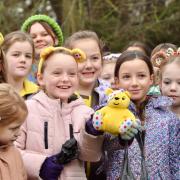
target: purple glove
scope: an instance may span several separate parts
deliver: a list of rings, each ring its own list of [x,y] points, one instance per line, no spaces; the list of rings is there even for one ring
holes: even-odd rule
[[[57,155],[52,155],[54,156],[47,157],[43,163],[41,167],[39,176],[44,180],[58,180],[58,176],[59,177],[61,172],[63,169],[63,165],[57,162]]]
[[[96,130],[93,126],[92,119],[89,119],[86,123],[85,128],[87,133],[95,136],[103,135],[103,132],[101,131]]]

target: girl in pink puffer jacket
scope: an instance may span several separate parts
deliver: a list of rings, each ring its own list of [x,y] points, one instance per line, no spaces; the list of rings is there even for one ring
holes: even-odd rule
[[[28,179],[37,179],[41,178],[47,180],[86,180],[86,177],[82,161],[98,161],[101,156],[101,148],[103,140],[103,137],[100,132],[90,132],[86,122],[90,119],[93,113],[92,109],[86,106],[81,98],[74,95],[74,93],[78,85],[78,73],[77,62],[83,62],[85,59],[85,54],[78,49],[71,50],[61,47],[53,48],[55,47],[48,47],[41,53],[41,57],[38,69],[38,76],[37,76],[39,84],[42,90],[35,95],[29,100],[26,101],[29,113],[25,123],[23,125],[21,134],[16,143],[16,144],[21,150],[24,162],[28,175]]]

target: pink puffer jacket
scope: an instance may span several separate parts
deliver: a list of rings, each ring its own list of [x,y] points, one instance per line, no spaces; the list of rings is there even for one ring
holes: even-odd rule
[[[97,137],[90,135],[85,132],[85,122],[92,116],[93,110],[85,105],[82,99],[77,99],[67,104],[60,102],[60,100],[56,100],[49,98],[42,90],[39,93],[32,97],[32,99],[26,101],[29,113],[27,119],[22,127],[22,132],[16,143],[17,147],[21,149],[22,154],[24,163],[26,167],[28,175],[28,179],[39,179],[39,171],[42,164],[46,157],[59,153],[61,149],[63,143],[70,138],[69,123],[73,125],[74,136],[78,142],[80,150],[80,155],[79,160],[74,160],[70,163],[66,165],[63,170],[59,179],[62,180],[85,180],[86,178],[82,160],[85,161],[98,161],[101,156],[101,148],[103,140],[102,136]]]

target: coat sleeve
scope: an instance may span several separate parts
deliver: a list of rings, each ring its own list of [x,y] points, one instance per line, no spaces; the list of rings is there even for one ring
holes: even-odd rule
[[[180,175],[180,144],[180,120],[178,118],[174,118],[174,119],[170,121],[169,132],[169,141],[170,145],[169,148],[170,164],[170,169],[172,177],[172,178],[170,179],[175,180],[179,179]]]
[[[78,140],[78,142],[80,150],[80,154],[79,158],[84,161],[86,161],[95,162],[100,160],[102,153],[102,147],[103,139],[104,139],[102,135],[100,136],[94,136],[89,134],[84,130],[86,129],[81,129]]]
[[[89,134],[85,131],[85,124],[87,120],[89,120],[94,112],[91,108],[87,107],[85,108],[81,108],[76,111],[74,111],[74,115],[73,116],[74,118],[75,116],[73,125],[74,129],[74,135],[78,143],[80,151],[80,154],[79,159],[83,160],[84,161],[88,161],[95,162],[100,160],[102,153],[102,146],[104,138],[103,135],[98,136],[94,136]],[[82,112],[80,113],[77,112]]]
[[[25,166],[26,172],[27,170],[28,179],[39,178],[39,171],[41,167],[41,166],[44,161],[46,157],[46,156],[36,152],[26,150],[26,139],[27,135],[26,122],[22,125],[21,129],[21,133],[19,137],[18,138],[15,143],[16,147],[20,150],[21,155],[23,159],[23,162]]]

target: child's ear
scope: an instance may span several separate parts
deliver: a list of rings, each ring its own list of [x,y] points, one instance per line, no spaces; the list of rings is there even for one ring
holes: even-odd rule
[[[44,86],[44,82],[43,75],[41,74],[37,74],[37,79],[38,83],[40,86]]]

